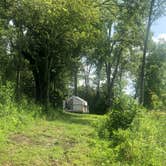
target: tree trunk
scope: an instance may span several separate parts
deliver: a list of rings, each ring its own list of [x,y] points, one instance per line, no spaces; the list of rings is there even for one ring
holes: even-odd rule
[[[78,79],[77,75],[78,71],[77,67],[75,67],[74,72],[74,95],[77,96],[78,94],[78,90],[77,85]]]
[[[16,74],[16,100],[19,101],[20,99],[20,92],[21,94],[20,89],[20,85],[21,77],[20,68],[20,64],[18,64]]]
[[[33,58],[28,52],[24,51],[22,53],[26,59],[30,62],[31,65],[34,78],[35,81],[36,101],[44,105],[45,106],[45,110],[48,110],[49,103],[50,101],[49,97],[50,93],[50,74],[52,63],[52,59],[49,59],[48,54],[47,57],[38,58],[34,59]]]
[[[45,107],[45,111],[47,111],[49,106],[49,103],[50,99],[49,101],[50,85],[50,74],[49,61],[46,57],[42,62],[40,60],[40,64],[37,65],[32,69],[35,82],[36,100],[36,102],[38,102],[44,105]]]
[[[18,41],[19,39],[18,46],[18,55],[17,62],[16,66],[17,64],[16,79],[16,100],[18,101],[20,100],[21,90],[21,84],[20,86],[21,82],[21,75],[22,61],[22,56],[21,58],[22,52],[22,34],[23,36],[21,24],[20,23],[19,28],[18,37],[19,35]]]
[[[97,82],[96,95],[98,98],[100,95],[100,87],[101,75],[102,63],[100,60],[97,66]]]
[[[33,74],[35,83],[35,96],[36,102],[41,102],[41,88],[39,75],[36,69],[34,69],[32,70]]]
[[[50,72],[52,64],[52,59],[49,60],[49,59],[48,55],[46,58],[46,63],[45,76],[46,88],[45,86],[46,90],[45,107],[45,109],[47,112],[49,107],[50,101]]]
[[[84,73],[85,87],[85,95],[86,93],[85,97],[88,101],[89,88],[90,80],[90,76],[89,78],[92,67],[92,64],[91,64],[86,68],[88,69],[84,69]]]
[[[105,63],[106,67],[106,71],[107,83],[107,96],[108,94],[107,99],[108,101],[107,102],[109,107],[111,103],[110,101],[111,97],[111,70],[112,66],[110,62],[106,63],[108,62]],[[108,31],[108,35],[109,39],[108,38],[109,42],[109,47],[111,43],[110,44],[111,35],[112,27],[112,23],[109,27]],[[111,47],[108,52],[109,57],[111,57],[112,53],[114,49],[114,46],[116,42],[114,41],[111,46]],[[113,61],[112,64],[114,63]]]
[[[144,90],[145,74],[145,70],[146,60],[146,56],[148,41],[150,31],[152,20],[152,16],[153,8],[155,1],[156,0],[151,0],[149,15],[147,28],[146,32],[146,36],[144,41],[144,45],[143,54],[142,63],[140,77],[140,94],[139,103],[143,105],[144,103]]]
[[[110,62],[106,63],[108,62],[105,63],[106,67],[106,71],[107,83],[107,90],[108,94],[107,92],[108,97],[107,95],[108,102],[108,106],[112,105],[111,104],[110,100],[111,98],[111,70],[112,66]],[[112,53],[114,48],[115,42],[113,42],[109,53],[111,57],[111,55]],[[113,58],[113,60],[112,64],[113,64],[116,57],[115,55]]]
[[[121,67],[125,64],[121,64],[120,68],[119,81],[119,94],[121,94],[122,90],[122,81],[123,71],[123,67]]]
[[[112,76],[110,87],[110,101],[109,99],[110,103],[109,102],[110,106],[110,108],[113,104],[113,100],[114,96],[113,90],[114,84],[118,71],[118,69],[120,62],[122,50],[122,49],[121,47],[117,55],[115,55],[117,58],[116,65],[113,73]]]
[[[107,83],[107,93],[108,97],[107,95],[108,102],[108,106],[110,106],[110,101],[111,95],[110,97],[111,92],[110,94],[111,90],[111,86],[110,88],[111,82],[111,77],[110,79],[111,73],[111,64],[109,63],[107,64],[106,62],[106,69]]]

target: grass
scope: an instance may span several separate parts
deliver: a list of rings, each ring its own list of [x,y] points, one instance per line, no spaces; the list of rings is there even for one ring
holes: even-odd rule
[[[29,107],[22,107],[19,109],[12,105],[11,107],[6,108],[7,112],[5,116],[1,116],[0,123],[0,165],[5,166],[67,166],[113,166],[129,165],[140,166],[138,165],[166,166],[166,114],[162,112],[157,112],[145,113],[135,119],[131,128],[126,130],[119,130],[117,132],[112,140],[102,139],[98,137],[98,134],[96,129],[97,123],[101,123],[105,116],[90,115],[86,114],[63,113],[57,110],[51,110],[48,116],[40,116],[40,107],[33,106]]]
[[[94,138],[94,131],[93,122],[101,118],[99,117],[101,116],[77,114],[65,113],[57,113],[54,118],[49,117],[43,118],[39,118],[33,121],[29,124],[20,129],[14,131],[9,131],[6,136],[6,140],[3,140],[3,145],[0,149],[0,165],[6,166],[9,165],[15,166],[32,165],[38,166],[53,165],[61,165],[65,166],[70,165],[94,165],[93,161],[90,156],[91,151],[91,147],[89,146],[90,142],[89,142],[91,137]]]

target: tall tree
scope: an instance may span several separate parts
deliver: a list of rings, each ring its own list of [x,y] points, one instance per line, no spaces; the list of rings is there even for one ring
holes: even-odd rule
[[[149,47],[152,49],[147,58],[146,70],[145,85],[145,98],[144,102],[145,106],[151,109],[154,109],[154,107],[153,103],[161,101],[164,103],[165,98],[164,98],[166,90],[166,74],[165,70],[166,64],[166,41],[160,41],[159,43],[155,43]],[[157,101],[154,100],[158,100],[156,99],[154,99],[155,95],[158,99],[159,100]]]
[[[143,55],[141,68],[140,81],[140,96],[139,100],[140,104],[144,104],[144,90],[145,86],[144,88],[145,73],[145,69],[146,57],[147,49],[148,41],[150,30],[152,23],[152,18],[153,10],[155,2],[155,0],[151,0],[149,13],[148,22],[146,33],[144,42]]]
[[[106,57],[105,65],[106,69],[107,82],[108,100],[108,104],[110,107],[113,103],[114,93],[113,94],[114,84],[120,70],[120,65],[124,57],[125,52],[132,47],[136,47],[140,45],[141,33],[137,32],[141,32],[143,24],[144,14],[142,14],[142,9],[145,5],[141,3],[141,5],[136,1],[117,1],[119,2],[111,1],[105,1],[104,6],[105,10],[108,11],[110,18],[106,19],[105,20],[105,32],[107,36],[106,42],[107,50],[105,53]],[[108,8],[109,4],[113,9],[114,10],[109,10]]]
[[[22,49],[22,53],[23,57],[29,61],[34,78],[35,82],[36,94],[36,99],[45,105],[47,110],[49,103],[51,82],[56,80],[63,75],[64,71],[66,72],[68,68],[71,64],[71,49],[76,47],[78,41],[82,36],[83,34],[87,34],[87,38],[93,30],[93,23],[98,20],[98,9],[95,7],[93,2],[80,0],[77,3],[75,0],[69,1],[64,0],[52,1],[47,0],[45,1],[39,0],[31,1],[26,0],[24,1],[15,1],[11,9],[11,19],[13,23],[13,28],[19,28],[20,23],[23,30],[24,45]]]

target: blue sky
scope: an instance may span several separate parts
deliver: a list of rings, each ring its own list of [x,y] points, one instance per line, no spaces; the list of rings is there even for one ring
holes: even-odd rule
[[[154,34],[154,38],[164,37],[165,39],[166,35],[166,16],[164,17],[162,17],[155,21],[152,26],[151,30]]]

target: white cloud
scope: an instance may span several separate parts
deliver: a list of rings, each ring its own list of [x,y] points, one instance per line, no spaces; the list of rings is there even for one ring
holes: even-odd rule
[[[157,43],[161,40],[165,40],[166,42],[166,33],[161,33],[163,34],[160,34],[156,37],[152,37],[153,41]]]

